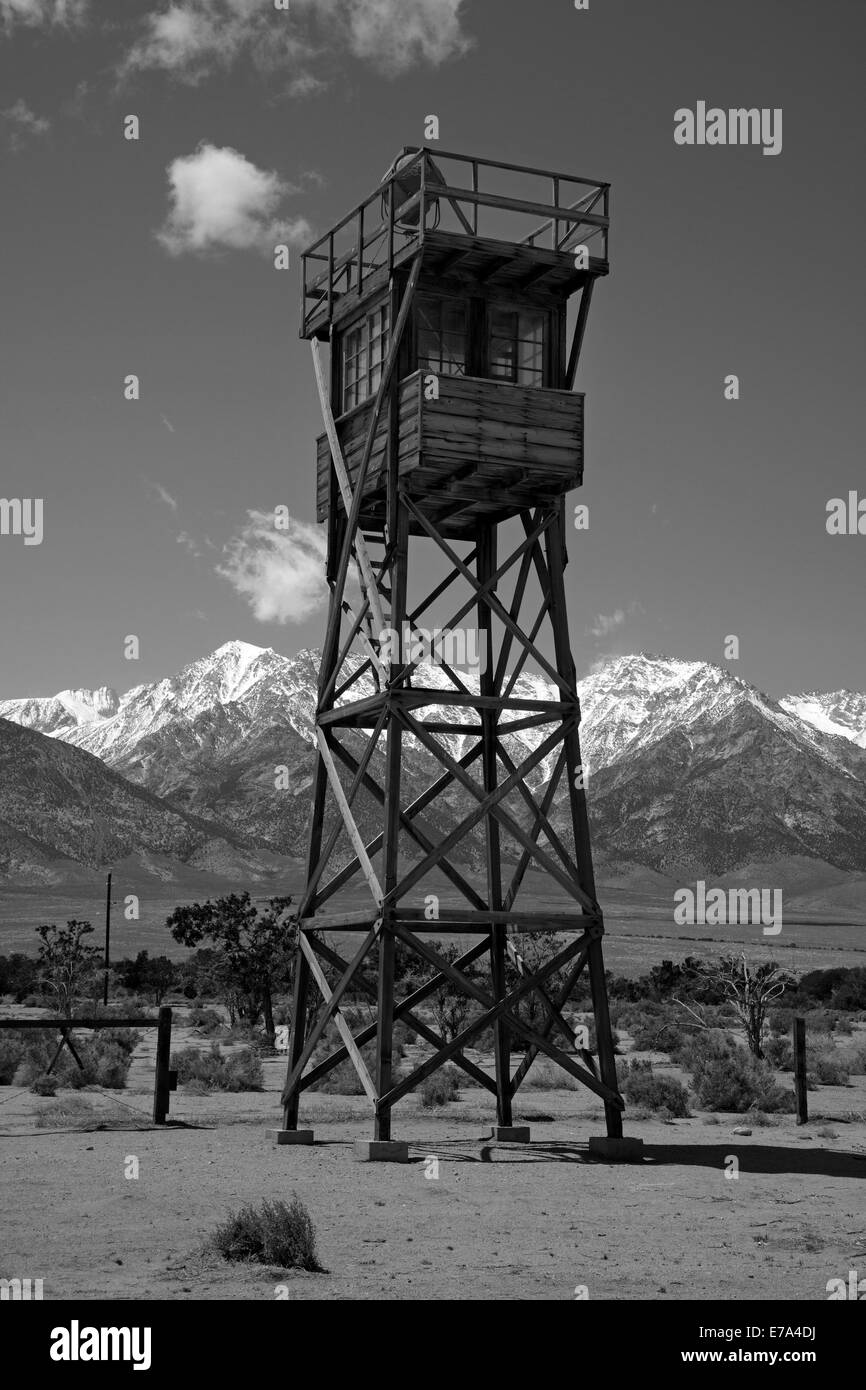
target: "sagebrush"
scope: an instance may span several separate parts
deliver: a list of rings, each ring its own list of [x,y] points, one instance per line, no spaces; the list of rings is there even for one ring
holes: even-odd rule
[[[248,1205],[233,1213],[216,1229],[207,1243],[208,1248],[230,1261],[253,1261],[286,1269],[300,1269],[309,1272],[322,1272],[322,1267],[318,1258],[315,1229],[308,1209],[294,1194],[289,1203],[281,1201],[263,1201],[258,1206]]]

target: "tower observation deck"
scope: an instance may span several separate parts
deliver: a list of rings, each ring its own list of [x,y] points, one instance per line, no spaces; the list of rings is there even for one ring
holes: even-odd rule
[[[593,283],[608,272],[609,184],[566,175],[405,146],[378,189],[303,254],[302,335],[334,343],[332,391],[346,465],[352,480],[362,456],[379,374],[412,265],[419,261],[416,299],[394,372],[399,383],[397,443],[399,475],[425,514],[444,523],[448,536],[469,535],[477,519],[502,520],[528,503],[554,498],[582,483],[584,398],[572,391]],[[378,525],[384,515],[386,423],[379,424],[363,489],[361,525]],[[317,515],[324,521],[329,504],[330,453],[326,434],[318,440]],[[578,292],[582,297],[578,339],[569,346],[566,335],[568,302]],[[424,385],[431,374],[438,379],[435,395]]]

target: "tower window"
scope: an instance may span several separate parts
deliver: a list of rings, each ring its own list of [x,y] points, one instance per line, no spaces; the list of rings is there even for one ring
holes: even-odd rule
[[[419,296],[417,303],[416,327],[417,341],[417,363],[420,370],[444,375],[465,376],[467,359],[467,309],[465,303],[455,299]]]
[[[523,385],[540,387],[544,386],[544,357],[546,312],[528,309],[505,309],[492,307],[489,318],[489,377]]]
[[[389,308],[386,304],[367,314],[344,333],[343,341],[343,412],[349,411],[367,399],[376,392],[381,381],[384,362],[388,352],[390,325]]]

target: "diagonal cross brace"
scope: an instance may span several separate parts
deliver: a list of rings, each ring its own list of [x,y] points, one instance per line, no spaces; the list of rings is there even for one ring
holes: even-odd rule
[[[347,831],[361,865],[376,906],[380,908],[383,902],[383,892],[355,821],[344,791],[329,747],[322,728],[316,727],[316,736],[321,756],[326,768],[332,791],[341,813]]]
[[[446,772],[426,789],[402,814],[405,819],[412,819],[421,813],[454,779],[452,775]],[[319,901],[324,902],[348,882],[356,873],[360,862],[356,857],[335,874],[324,886],[319,896]],[[481,754],[481,746],[480,742],[460,759],[460,767],[469,767]],[[368,849],[371,854],[379,851],[385,835],[381,831],[369,844]]]
[[[545,534],[554,519],[549,517],[536,526],[533,531],[486,580],[482,581],[450,550],[434,528],[429,532],[440,544],[453,564],[452,578],[463,577],[471,585],[472,593],[451,617],[446,627],[451,629],[472,609],[482,600],[490,606],[494,603],[501,607],[493,597],[493,592],[498,583],[525,553],[536,547],[541,536]],[[419,662],[406,663],[391,679],[392,685],[414,670]],[[404,492],[400,498],[407,503],[410,509],[426,527],[430,525]],[[516,624],[505,614],[510,626],[509,630],[525,643],[527,639]]]
[[[550,1012],[539,1030],[540,1036],[547,1038],[556,1024],[559,1012],[570,996],[576,982],[588,962],[588,953],[584,952],[566,978],[552,1003],[555,1011]],[[538,1048],[532,1044],[528,1049],[511,1082],[512,1097],[517,1092],[538,1053]],[[597,1074],[592,1054],[583,1049],[579,1049],[581,1057],[593,1075]],[[543,990],[543,996],[547,999],[547,993]],[[576,1041],[572,1033],[572,1043]]]
[[[341,818],[332,826],[325,849],[320,849],[317,861],[309,875],[307,885],[298,910],[299,918],[305,916],[308,908],[314,896],[323,872],[339,838],[343,825]],[[349,808],[353,804],[354,798],[361,783],[362,774],[366,771],[377,745],[387,712],[383,708],[369,740],[346,797]],[[375,853],[378,846],[373,845],[370,852]],[[360,865],[357,855],[354,864]],[[339,742],[335,738],[334,747]]]
[[[617,1110],[625,1108],[622,1096],[601,1082],[511,1012],[511,1006],[555,970],[568,963],[576,953],[589,951],[592,939],[585,933],[558,953],[533,976],[519,985],[498,1001],[457,970],[406,928],[399,926],[395,930],[397,935],[419,955],[435,966],[461,990],[477,1000],[485,1007],[485,1011],[434,1057],[429,1059],[379,1099],[379,1108],[390,1107],[441,1066],[493,1021],[501,1017],[511,1031],[527,1040]]]
[[[354,497],[323,372],[318,339],[313,338],[310,343],[316,381],[323,418],[330,447],[334,467],[347,514],[351,513]],[[359,530],[353,541],[355,551],[376,633],[379,637],[385,627],[379,591],[364,538]],[[380,676],[384,678],[385,672],[377,652],[371,650],[370,654]]]
[[[477,910],[482,911],[488,906],[472,886],[448,859],[443,856],[438,862],[443,872]],[[420,820],[420,816],[415,818],[419,822],[416,826],[405,812],[399,812],[401,827],[425,852],[430,852],[434,847],[434,842],[426,832],[426,827]],[[333,746],[333,750],[351,773],[357,776],[359,765],[353,755],[335,738]],[[364,771],[362,775],[363,784],[378,801],[381,806],[385,804],[385,791],[368,772]]]
[[[522,778],[517,784],[516,789],[536,819],[531,838],[536,839],[539,832],[543,831],[551,847],[556,851],[563,863],[567,872],[572,875],[575,881],[579,881],[579,871],[569,855],[566,848],[550,822],[545,809],[540,807]],[[509,774],[515,772],[515,765],[501,742],[497,737],[497,751],[500,759]]]
[[[588,914],[597,915],[598,907],[591,897],[561,869],[499,804],[514,788],[519,781],[566,737],[575,722],[575,717],[568,719],[521,763],[518,768],[491,793],[487,793],[465,774],[442,746],[406,710],[396,710],[396,714],[405,725],[479,802],[479,806],[462,821],[437,847],[437,852],[446,852],[471,828],[488,814],[493,814],[503,827],[546,868],[550,875],[576,899]],[[435,855],[430,855],[397,885],[396,893],[402,896],[427,873],[436,861]]]
[[[354,496],[348,517],[334,583],[336,592],[340,595],[344,592],[353,543],[360,518],[363,493],[384,403],[389,392],[421,270],[423,252],[419,252],[413,263],[403,297],[369,421],[363,454],[356,474]],[[322,650],[322,669],[330,672],[338,646],[341,617],[341,607],[332,603]]]
[[[528,850],[524,848],[513,875],[504,899],[506,909],[511,908],[515,902],[532,857]],[[552,804],[566,760],[564,745],[559,753],[539,810],[546,815]],[[541,821],[537,818],[530,833],[533,840],[538,836]]]
[[[485,592],[482,600],[527,650],[545,672],[559,687],[568,699],[575,699],[574,686],[550,664],[534,644],[512,619],[507,611],[492,592]],[[463,577],[480,593],[483,587],[435,527],[413,502],[407,493],[403,492],[400,497],[423,529],[436,543]],[[543,530],[548,530],[548,524],[544,524]]]
[[[340,959],[341,976],[333,990],[323,1004],[297,1061],[287,1077],[283,1093],[282,1101],[285,1105],[288,1097],[300,1081],[306,1066],[327,1026],[328,1022],[350,985],[372,946],[380,929],[378,924],[374,924],[350,962]],[[303,937],[304,933],[299,933],[299,938]]]
[[[357,1074],[369,1098],[376,1104],[378,1100],[378,1092],[354,1039],[350,1029],[343,1016],[338,1002],[332,1008],[332,1016]],[[313,950],[304,933],[299,933],[299,943],[311,972],[326,1003],[332,1005],[333,993]]]
[[[421,1036],[439,1048],[445,1041],[423,1022],[413,1010],[437,990],[443,981],[440,974],[433,979],[421,986],[394,1008],[394,1020],[406,1019]],[[338,1049],[298,1082],[302,1089],[309,1087],[325,1075],[349,1055],[345,1046]],[[453,1057],[454,1063],[483,1087],[495,1095],[496,1085],[492,1078],[462,1055],[458,1054]],[[331,948],[314,938],[310,941],[315,951],[336,968],[342,969],[347,963]],[[488,951],[488,944],[486,940],[477,944],[458,958],[454,965],[463,969]],[[365,1026],[354,1038],[359,1047],[377,1035],[377,1023],[375,1019],[371,1024]],[[357,982],[362,990],[373,998],[377,997],[377,989],[362,978]]]

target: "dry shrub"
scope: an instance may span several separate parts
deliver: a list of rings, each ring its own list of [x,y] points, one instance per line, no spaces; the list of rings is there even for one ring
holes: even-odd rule
[[[549,1059],[543,1059],[534,1061],[524,1083],[527,1088],[547,1091],[560,1090],[576,1091],[582,1088],[577,1079]]]
[[[311,1091],[337,1095],[352,1096],[365,1094],[363,1085],[350,1059],[346,1058],[309,1088]],[[369,1069],[373,1062],[372,1056],[367,1055],[365,1059]]]
[[[794,1108],[794,1096],[777,1085],[772,1068],[744,1049],[735,1047],[730,1055],[701,1057],[693,1064],[692,1077],[696,1100],[701,1107],[713,1111],[744,1113],[754,1109],[768,1113],[791,1112]]]
[[[92,1086],[113,1089],[125,1089],[133,1052],[140,1039],[140,1034],[133,1029],[100,1030],[86,1036],[74,1031],[72,1042],[84,1066],[81,1070],[67,1047],[61,1052],[53,1072],[62,1088],[77,1089]],[[56,1050],[60,1035],[49,1030],[38,1030],[25,1041],[14,1084],[32,1086],[44,1076]]]
[[[85,1130],[106,1129],[116,1124],[128,1125],[130,1111],[115,1107],[108,1109],[98,1106],[82,1095],[67,1095],[47,1102],[37,1113],[36,1124],[37,1128],[72,1128]]]
[[[807,1069],[821,1085],[830,1085],[847,1086],[850,1081],[850,1071],[844,1055],[831,1048],[815,1052],[807,1049]]]
[[[673,1078],[660,1075],[654,1072],[650,1063],[637,1060],[626,1065],[621,1070],[620,1090],[629,1104],[665,1118],[684,1118],[689,1115],[688,1094],[680,1082]]]
[[[55,1074],[45,1074],[35,1078],[29,1087],[32,1093],[45,1097],[52,1097],[55,1095],[59,1085],[59,1080]]]
[[[215,1010],[202,1007],[195,1007],[189,1011],[186,1022],[194,1029],[205,1036],[213,1036],[218,1033],[222,1034],[228,1031],[223,1019]]]
[[[230,1092],[259,1091],[263,1086],[263,1074],[261,1060],[256,1050],[250,1047],[243,1048],[224,1056],[218,1043],[213,1043],[208,1050],[200,1050],[189,1047],[171,1055],[170,1067],[178,1071],[178,1083],[188,1086],[193,1082],[196,1087],[195,1093],[201,1094],[203,1089],[209,1091],[217,1090]]]
[[[448,1065],[426,1078],[420,1087],[420,1100],[423,1108],[437,1108],[459,1099],[459,1075],[455,1067]]]
[[[794,1070],[794,1058],[792,1045],[788,1038],[783,1035],[771,1035],[764,1045],[764,1055],[766,1062],[776,1070],[790,1072]]]
[[[307,1208],[294,1194],[290,1203],[262,1201],[257,1207],[248,1205],[233,1213],[214,1231],[206,1246],[227,1260],[244,1262],[253,1261],[286,1269],[299,1269],[311,1272],[322,1272],[317,1253],[315,1229]]]
[[[23,1045],[20,1038],[10,1031],[0,1032],[0,1085],[8,1085],[13,1084],[16,1073],[23,1057]]]
[[[683,1025],[683,1013],[668,1006],[647,1001],[639,1004],[628,1004],[619,1011],[618,1021],[629,1033],[635,1051],[657,1051],[670,1054],[676,1051],[689,1037],[689,1029]],[[591,1031],[591,1039],[594,1035],[594,1027]]]

